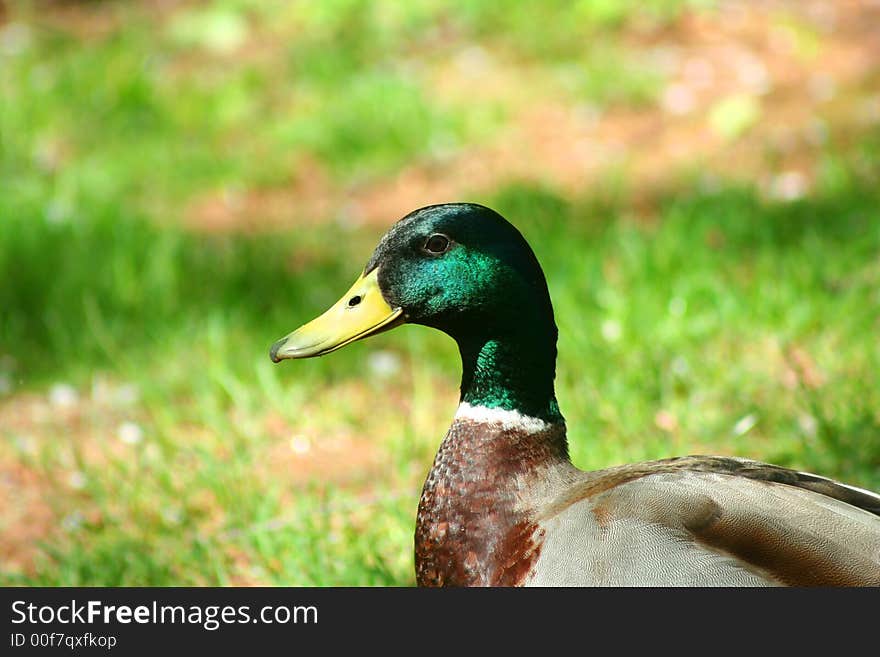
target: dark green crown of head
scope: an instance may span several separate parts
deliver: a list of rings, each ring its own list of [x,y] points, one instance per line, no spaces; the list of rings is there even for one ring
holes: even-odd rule
[[[543,323],[553,322],[553,311],[543,272],[530,246],[516,228],[495,211],[479,204],[457,203],[430,206],[414,211],[396,223],[382,239],[366,267],[367,272],[379,266],[379,285],[391,305],[404,308],[408,321],[437,327],[454,334],[458,330],[479,328],[459,326],[464,319],[470,324],[477,318],[496,324],[510,316],[519,317],[526,308]],[[424,249],[432,235],[442,235],[450,240],[448,251],[440,255],[431,254]],[[497,330],[505,326],[491,326]]]

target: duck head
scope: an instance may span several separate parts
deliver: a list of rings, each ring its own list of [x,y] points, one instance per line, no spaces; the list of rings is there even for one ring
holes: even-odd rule
[[[467,401],[468,391],[475,402],[515,410],[558,414],[554,398],[550,407],[555,366],[557,332],[545,277],[532,250],[518,230],[495,211],[473,203],[433,205],[415,211],[398,221],[383,237],[354,285],[325,313],[273,344],[270,353],[273,362],[324,355],[355,341],[406,323],[422,324],[446,332],[458,342],[463,361],[462,400]],[[507,389],[521,376],[536,376],[551,388],[538,393],[540,409],[522,409],[522,391],[506,390],[497,381],[489,386],[491,390],[480,390],[480,382],[492,373],[491,378],[509,379]],[[536,380],[530,387],[542,388]]]

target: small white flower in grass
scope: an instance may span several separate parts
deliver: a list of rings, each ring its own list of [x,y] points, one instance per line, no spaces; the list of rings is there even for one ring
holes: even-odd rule
[[[689,86],[681,83],[675,83],[668,86],[664,91],[661,98],[661,104],[663,109],[668,113],[675,115],[683,115],[692,112],[696,106],[696,100],[692,90]]]
[[[377,351],[369,355],[368,360],[368,366],[371,373],[380,378],[389,378],[398,373],[401,367],[401,362],[399,356],[393,352],[389,351]]]
[[[742,436],[751,430],[757,423],[758,419],[757,415],[752,413],[740,418],[735,424],[732,430],[736,436]]]
[[[678,376],[683,376],[689,373],[690,369],[688,362],[683,356],[677,356],[671,361],[670,369],[672,373]]]
[[[69,532],[75,531],[81,528],[85,519],[82,513],[78,511],[74,511],[62,518],[61,525],[63,529]]]
[[[49,395],[49,400],[51,405],[56,408],[71,408],[78,402],[79,396],[75,388],[69,384],[63,383],[57,383],[50,388]]]
[[[429,138],[428,149],[431,157],[441,160],[449,158],[457,152],[459,144],[454,135],[446,133],[436,133]]]
[[[818,421],[812,414],[805,413],[798,416],[798,423],[801,429],[808,437],[812,438],[816,436],[818,431]]]
[[[668,309],[669,314],[674,317],[681,317],[686,313],[687,307],[687,303],[685,299],[679,296],[676,296],[669,300]]]
[[[668,433],[673,433],[677,431],[679,427],[679,423],[677,417],[672,412],[665,410],[660,410],[655,415],[654,420],[657,427]]]
[[[798,171],[787,171],[773,178],[770,187],[770,194],[772,198],[784,201],[794,201],[803,198],[806,194],[808,190],[808,182],[806,176],[802,173]]]
[[[76,470],[68,474],[67,481],[69,487],[75,490],[82,490],[87,485],[87,477],[80,471]]]
[[[309,452],[311,448],[311,442],[305,435],[295,435],[291,437],[289,444],[291,450],[296,454],[303,455]]]
[[[603,337],[606,341],[611,343],[618,342],[622,336],[622,327],[619,321],[615,319],[606,319],[601,324],[600,330]]]
[[[184,514],[180,508],[172,507],[167,507],[162,509],[161,516],[165,523],[174,526],[179,525],[183,522]]]
[[[130,421],[122,423],[118,428],[117,433],[119,440],[126,444],[133,445],[139,444],[143,439],[143,430],[139,425]]]

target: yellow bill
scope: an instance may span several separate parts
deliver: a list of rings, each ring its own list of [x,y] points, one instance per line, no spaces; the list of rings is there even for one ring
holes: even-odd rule
[[[324,355],[355,341],[394,327],[404,322],[401,308],[394,309],[385,300],[379,288],[376,268],[366,275],[362,275],[338,302],[320,316],[275,343],[270,350],[270,358],[277,363],[284,359],[306,358]]]

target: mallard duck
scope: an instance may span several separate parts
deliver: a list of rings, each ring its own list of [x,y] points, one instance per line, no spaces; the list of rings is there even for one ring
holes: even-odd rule
[[[591,585],[636,586],[880,585],[880,495],[825,478],[747,459],[718,456],[686,456],[583,472],[569,460],[565,423],[554,392],[557,330],[545,276],[530,246],[515,227],[493,210],[477,204],[457,203],[424,207],[400,219],[382,238],[357,281],[330,310],[273,344],[270,354],[272,361],[322,356],[348,344],[408,322],[437,328],[456,340],[462,359],[461,401],[428,475],[419,502],[415,535],[415,570],[419,586]]]

